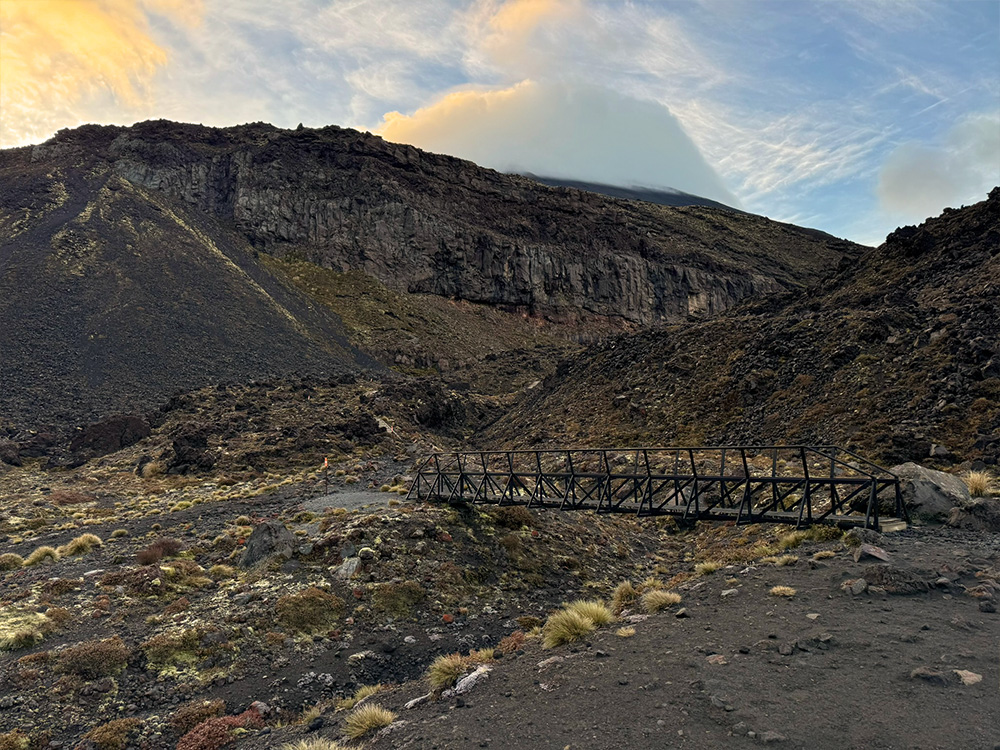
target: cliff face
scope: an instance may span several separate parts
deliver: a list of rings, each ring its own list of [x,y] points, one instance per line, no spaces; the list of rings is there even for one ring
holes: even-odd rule
[[[300,257],[337,270],[362,269],[396,290],[427,293],[480,302],[568,321],[598,316],[629,324],[647,325],[715,314],[750,296],[797,288],[830,273],[844,257],[857,257],[861,247],[819,233],[736,212],[699,207],[674,208],[620,200],[567,188],[550,188],[522,177],[505,175],[453,158],[430,154],[344,128],[285,131],[262,124],[220,130],[160,121],[123,128],[87,127],[65,133],[34,150],[33,159],[48,160],[79,149],[103,153],[117,174],[139,186],[166,193],[211,214],[239,231],[256,247],[274,255]]]

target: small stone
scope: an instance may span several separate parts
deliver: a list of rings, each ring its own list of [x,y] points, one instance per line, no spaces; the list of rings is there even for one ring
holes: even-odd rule
[[[758,737],[762,743],[778,743],[786,741],[786,737],[778,732],[769,730],[761,733]]]
[[[794,645],[787,643],[783,643],[779,645],[778,650],[779,654],[783,656],[789,656],[793,654],[794,650]]]
[[[817,613],[810,613],[806,615],[807,619],[811,620],[815,620],[821,616]]]
[[[946,686],[951,682],[947,674],[929,669],[925,667],[919,667],[911,671],[910,675],[910,679],[919,679],[931,684],[941,686]]]
[[[721,592],[721,597],[726,598],[738,594],[738,589],[726,589]]]
[[[950,586],[951,582],[948,578],[942,576],[935,581],[935,585],[942,587],[946,587]]]
[[[324,720],[322,716],[318,716],[311,721],[307,727],[306,732],[312,732],[317,731],[324,726]]]
[[[868,589],[868,583],[863,577],[855,580],[847,581],[841,585],[843,589],[850,592],[853,595],[859,595],[865,593]]]
[[[368,561],[374,559],[375,555],[375,551],[369,547],[364,547],[359,550],[358,555],[359,558],[364,561]]]
[[[724,655],[720,654],[714,654],[707,657],[707,663],[715,665],[724,665],[728,663]]]
[[[417,640],[413,635],[408,635],[403,638],[405,644],[411,645],[416,644]]]
[[[675,614],[675,618],[681,619],[689,617],[688,612],[686,608],[680,608]]]
[[[980,612],[989,613],[996,613],[997,609],[995,604],[991,601],[987,600],[981,600],[978,606]]]
[[[599,649],[595,651],[595,657],[601,658],[602,657],[608,657],[609,655],[608,653],[602,650]]]
[[[968,686],[976,684],[982,681],[982,675],[966,670],[953,670],[955,674],[960,680],[962,684]]]
[[[881,548],[871,544],[863,543],[854,549],[853,557],[856,563],[863,557],[873,557],[885,561],[889,561],[890,557],[888,553]]]

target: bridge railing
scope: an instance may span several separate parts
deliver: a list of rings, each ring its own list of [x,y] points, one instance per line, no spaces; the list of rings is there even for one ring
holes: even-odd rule
[[[896,475],[853,452],[836,446],[780,446],[735,445],[704,447],[584,448],[536,450],[443,452],[430,455],[419,464],[408,498],[413,499],[552,507],[563,509],[589,509],[601,512],[632,512],[638,515],[674,515],[685,521],[713,518],[734,520],[738,523],[781,522],[804,526],[823,522],[879,529],[887,517],[897,523],[909,521]]]

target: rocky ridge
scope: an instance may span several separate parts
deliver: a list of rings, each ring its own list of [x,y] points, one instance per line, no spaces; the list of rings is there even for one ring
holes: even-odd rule
[[[987,200],[961,209],[950,209],[920,226],[900,228],[858,262],[810,290],[746,304],[711,321],[610,339],[562,362],[555,374],[529,393],[485,434],[483,444],[653,444],[800,443],[842,444],[889,463],[930,459],[948,466],[968,460],[991,466],[1000,460],[1000,191],[994,189]]]

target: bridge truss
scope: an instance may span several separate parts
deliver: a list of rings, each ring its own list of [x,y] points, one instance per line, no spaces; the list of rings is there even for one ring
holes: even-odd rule
[[[433,453],[420,463],[407,498],[411,499],[612,512],[630,512],[640,516],[669,515],[686,522],[709,519],[734,521],[738,524],[766,522],[789,523],[799,527],[820,524],[862,527],[885,531],[903,527],[909,522],[897,475],[850,451],[836,446],[739,446],[606,449],[583,448],[539,450],[452,452]]]

